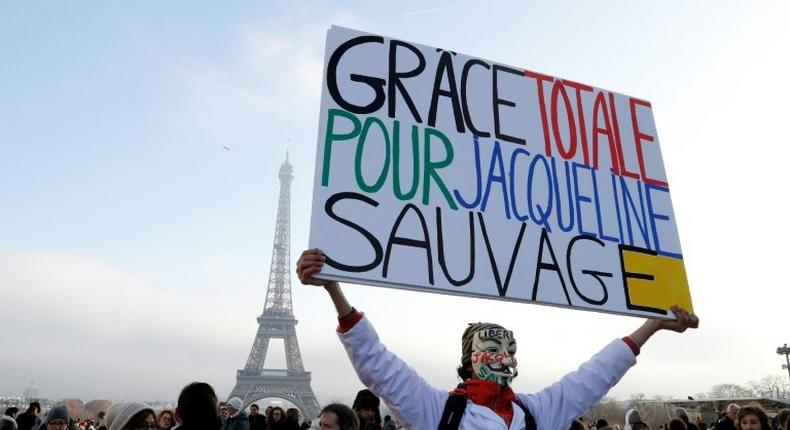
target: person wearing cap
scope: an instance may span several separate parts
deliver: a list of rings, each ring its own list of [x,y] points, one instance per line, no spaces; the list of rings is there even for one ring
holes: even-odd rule
[[[69,413],[67,408],[64,404],[63,406],[56,406],[50,409],[46,416],[45,425],[47,430],[63,430],[68,428],[70,418]]]
[[[246,414],[243,410],[243,404],[241,399],[237,397],[233,397],[228,400],[226,404],[228,416],[222,428],[224,430],[250,430],[250,425],[249,420]]]
[[[699,430],[695,424],[690,421],[687,411],[681,407],[677,407],[674,412],[675,418],[681,419],[686,426],[687,430]]]
[[[105,418],[106,424],[108,430],[159,430],[155,412],[151,407],[144,403],[136,402],[128,402],[126,403],[118,403],[111,406]]]
[[[359,422],[360,430],[381,430],[381,420],[379,408],[380,404],[380,399],[372,392],[368,389],[363,389],[358,392],[352,405],[352,408],[358,416]]]
[[[502,429],[531,427],[537,430],[554,430],[568,428],[571,422],[604,396],[635,363],[641,346],[655,333],[662,330],[681,332],[698,326],[698,318],[684,309],[672,307],[676,320],[650,319],[628,336],[614,340],[589,360],[554,384],[535,394],[515,394],[509,385],[517,375],[516,342],[512,332],[497,324],[483,323],[470,324],[463,333],[461,361],[457,371],[463,382],[453,393],[432,387],[411,368],[382,344],[369,319],[350,305],[337,282],[317,279],[312,276],[320,271],[327,257],[319,249],[311,249],[303,252],[297,263],[296,271],[302,284],[321,286],[328,292],[338,314],[338,334],[362,383],[385,402],[392,413],[406,428],[425,430],[437,429],[457,415],[448,409],[459,397],[464,399],[458,429]]]
[[[650,428],[647,424],[643,422],[640,412],[634,408],[628,410],[625,415],[625,421],[624,430],[650,430]]]

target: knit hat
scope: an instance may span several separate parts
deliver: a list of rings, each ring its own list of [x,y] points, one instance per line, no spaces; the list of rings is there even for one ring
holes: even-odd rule
[[[642,420],[641,415],[637,409],[631,409],[627,410],[625,417],[625,424],[623,428],[625,430],[633,430],[633,426],[637,424],[641,424],[637,428],[645,429],[649,429],[649,426]]]
[[[50,410],[47,415],[46,422],[58,419],[63,420],[68,423],[70,419],[68,409],[64,404],[60,406],[56,406],[51,409]]]
[[[462,336],[462,350],[461,367],[471,367],[471,359],[473,338],[475,333],[481,330],[488,329],[503,329],[505,328],[497,324],[489,323],[483,323],[480,322],[476,323],[469,323]]]
[[[369,409],[378,410],[380,403],[380,399],[368,389],[365,389],[358,392],[355,399],[353,403],[352,409],[356,411],[363,409]]]
[[[675,415],[679,417],[684,417],[688,418],[688,414],[686,410],[683,408],[679,407],[675,409]]]
[[[240,398],[236,397],[231,397],[227,402],[227,404],[237,410],[241,410],[243,405],[242,401]]]
[[[106,416],[106,425],[109,430],[122,430],[130,421],[134,416],[143,411],[147,410],[154,414],[153,409],[146,404],[138,402],[132,402],[128,403],[122,403],[114,404],[109,410]]]
[[[627,412],[626,417],[626,423],[629,424],[635,424],[643,421],[640,414],[639,411],[635,409],[632,409]]]

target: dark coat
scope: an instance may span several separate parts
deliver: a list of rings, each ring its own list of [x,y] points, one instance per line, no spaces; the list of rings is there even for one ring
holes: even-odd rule
[[[248,417],[244,412],[245,411],[240,411],[237,415],[228,418],[223,425],[222,430],[250,430],[250,423]]]
[[[736,430],[736,428],[735,424],[732,419],[731,419],[727,416],[726,416],[717,422],[715,429],[718,430]]]
[[[263,414],[259,414],[257,415],[249,415],[248,417],[250,430],[267,430],[266,418]]]
[[[30,430],[36,423],[36,417],[33,413],[25,412],[18,415],[16,421],[18,426],[18,430]]]
[[[16,421],[11,418],[12,417],[6,415],[2,415],[2,417],[0,420],[0,430],[17,430],[17,425]]]

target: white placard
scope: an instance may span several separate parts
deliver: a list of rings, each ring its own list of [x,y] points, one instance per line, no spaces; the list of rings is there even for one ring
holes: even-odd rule
[[[363,284],[536,303],[623,314],[671,317],[667,310],[674,303],[693,310],[672,206],[650,102],[563,79],[449,51],[333,26],[327,36],[309,247],[322,249],[329,259],[320,277]]]

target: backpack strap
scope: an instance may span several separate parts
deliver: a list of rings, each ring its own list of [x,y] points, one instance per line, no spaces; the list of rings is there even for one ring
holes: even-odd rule
[[[454,392],[450,392],[441,418],[439,423],[438,430],[456,430],[460,427],[460,422],[463,416],[467,403],[467,397],[465,394],[461,394]],[[463,384],[459,384],[458,388],[463,388]]]
[[[437,430],[458,430],[466,407],[468,398],[465,394],[460,394],[456,392],[450,392]],[[522,410],[524,414],[525,430],[537,430],[537,426],[534,417],[528,407],[527,407],[517,397],[514,401]],[[463,384],[459,384],[458,389],[463,388]]]
[[[537,430],[537,426],[534,417],[530,411],[520,400],[516,398],[514,402],[521,408],[525,415],[525,430]]]

